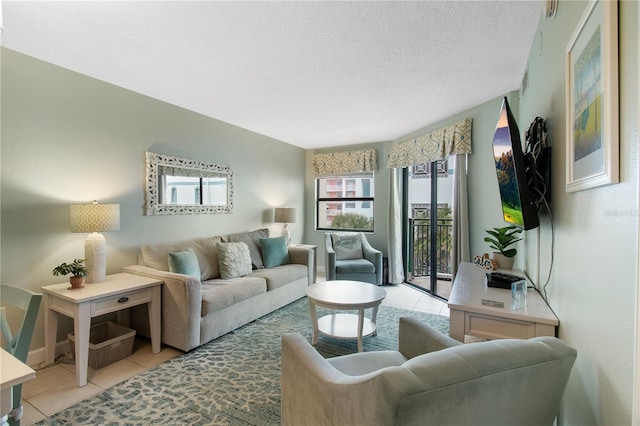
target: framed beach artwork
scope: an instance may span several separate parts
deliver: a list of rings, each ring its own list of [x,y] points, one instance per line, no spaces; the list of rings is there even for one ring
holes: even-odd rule
[[[566,191],[572,192],[619,182],[619,125],[618,102],[618,1],[595,0],[589,3],[586,10],[568,44],[566,54],[566,110],[567,120]]]

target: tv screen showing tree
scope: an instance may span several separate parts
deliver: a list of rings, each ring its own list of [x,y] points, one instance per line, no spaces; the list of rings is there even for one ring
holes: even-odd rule
[[[528,184],[527,169],[517,123],[511,112],[506,96],[503,101],[492,144],[504,221],[529,230],[539,226],[538,208],[531,202],[532,198]]]

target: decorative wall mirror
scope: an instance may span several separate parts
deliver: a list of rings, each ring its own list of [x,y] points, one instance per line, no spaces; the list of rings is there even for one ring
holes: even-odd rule
[[[183,158],[146,152],[146,198],[145,215],[169,215],[231,213],[233,208],[233,173],[229,166],[221,165]]]

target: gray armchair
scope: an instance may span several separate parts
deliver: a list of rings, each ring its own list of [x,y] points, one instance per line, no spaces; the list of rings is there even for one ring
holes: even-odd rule
[[[400,318],[399,351],[364,352],[325,359],[299,333],[283,334],[281,368],[281,412],[283,425],[457,425],[553,425],[563,393],[576,357],[576,350],[555,337],[541,337],[524,340],[514,339],[462,344],[412,318]]]
[[[325,233],[325,271],[327,280],[350,280],[367,282],[378,285],[382,285],[382,271],[383,265],[382,252],[372,247],[367,240],[363,233]]]

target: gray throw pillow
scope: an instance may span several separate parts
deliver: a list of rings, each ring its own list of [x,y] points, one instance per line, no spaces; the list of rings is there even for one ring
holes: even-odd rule
[[[244,242],[247,246],[249,250],[253,270],[254,269],[260,269],[264,267],[262,257],[260,243],[260,239],[269,238],[269,230],[266,228],[252,231],[229,235],[225,240],[229,242]]]
[[[248,247],[244,242],[229,242],[227,243],[218,243],[218,259],[221,279],[227,279],[236,278],[251,274],[252,270],[251,260]]]

